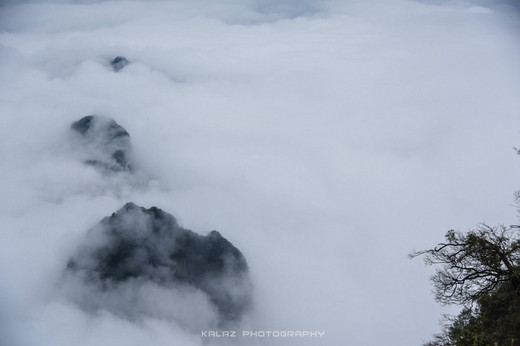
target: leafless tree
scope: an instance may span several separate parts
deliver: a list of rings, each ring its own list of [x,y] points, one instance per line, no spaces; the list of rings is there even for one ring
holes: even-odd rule
[[[436,301],[445,304],[451,304],[470,305],[505,282],[511,283],[516,292],[520,297],[520,229],[516,226],[503,226],[491,227],[483,223],[477,229],[464,233],[452,230],[448,231],[445,236],[445,242],[439,244],[432,249],[412,252],[409,256],[413,258],[424,255],[426,265],[441,265],[432,277]]]

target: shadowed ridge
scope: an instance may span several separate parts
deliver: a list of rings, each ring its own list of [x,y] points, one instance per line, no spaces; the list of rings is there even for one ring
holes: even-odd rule
[[[83,274],[89,283],[102,287],[116,285],[131,280],[151,281],[162,286],[173,288],[177,285],[189,286],[205,293],[217,309],[222,323],[240,320],[251,304],[251,285],[249,279],[247,263],[243,254],[217,231],[213,231],[204,236],[180,227],[173,216],[156,207],[144,208],[129,202],[110,216],[106,217],[90,231],[83,247],[69,262],[67,266],[69,271]]]
[[[84,150],[83,156],[85,157],[84,163],[92,166],[104,173],[111,173],[125,171],[132,172],[132,167],[129,157],[131,152],[130,135],[124,128],[112,119],[105,117],[94,115],[88,115],[71,124],[71,129],[78,139]]]

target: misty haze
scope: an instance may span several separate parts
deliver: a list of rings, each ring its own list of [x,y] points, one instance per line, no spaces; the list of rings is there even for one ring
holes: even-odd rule
[[[0,2],[0,218],[0,346],[64,345],[186,345],[420,345],[439,332],[442,314],[457,314],[459,308],[436,303],[429,278],[436,270],[406,257],[412,248],[425,249],[441,241],[449,229],[465,231],[479,223],[518,225],[512,192],[519,189],[520,161],[512,148],[520,146],[520,82],[519,7],[516,1],[466,0],[299,0],[152,0],[6,0]]]

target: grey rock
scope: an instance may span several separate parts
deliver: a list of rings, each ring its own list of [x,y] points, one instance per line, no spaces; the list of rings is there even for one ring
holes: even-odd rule
[[[112,119],[105,117],[93,115],[88,115],[71,124],[71,128],[83,149],[84,162],[89,165],[93,166],[105,173],[109,173],[125,171],[132,171],[132,166],[129,158],[131,150],[130,135],[124,128]]]
[[[103,219],[99,224],[89,231],[86,241],[75,256],[68,261],[67,271],[71,273],[80,273],[85,282],[102,290],[116,287],[129,281],[152,282],[163,287],[174,289],[180,285],[201,291],[206,294],[218,313],[221,325],[240,320],[250,307],[252,287],[249,278],[248,267],[243,254],[217,231],[213,231],[204,236],[180,227],[173,216],[156,207],[146,209],[132,203],[128,203],[115,213]]]
[[[114,71],[117,72],[124,68],[124,67],[130,63],[126,58],[121,56],[117,56],[110,63]]]

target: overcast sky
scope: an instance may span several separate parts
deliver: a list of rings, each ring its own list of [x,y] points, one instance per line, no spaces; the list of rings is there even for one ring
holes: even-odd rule
[[[429,278],[433,271],[419,260],[408,260],[409,251],[434,246],[450,228],[466,231],[481,222],[509,225],[518,221],[512,193],[519,188],[520,159],[511,148],[520,145],[520,21],[514,1],[294,0],[58,1],[3,1],[0,9],[0,201],[0,330],[9,345],[202,345],[199,335],[182,329],[172,321],[150,318],[134,323],[107,312],[86,313],[58,293],[62,270],[91,227],[129,201],[146,207],[157,206],[176,216],[183,227],[205,234],[215,228],[243,252],[248,262],[254,287],[255,306],[248,327],[265,330],[325,330],[327,335],[320,339],[277,341],[281,345],[418,345],[440,330],[438,323],[442,313],[457,311],[434,303]],[[144,179],[140,184],[103,176],[82,164],[69,140],[69,124],[90,113],[112,117],[130,133],[137,166]],[[120,54],[132,62],[117,74],[110,68],[109,61]],[[273,345],[275,340],[240,340],[250,345]]]

